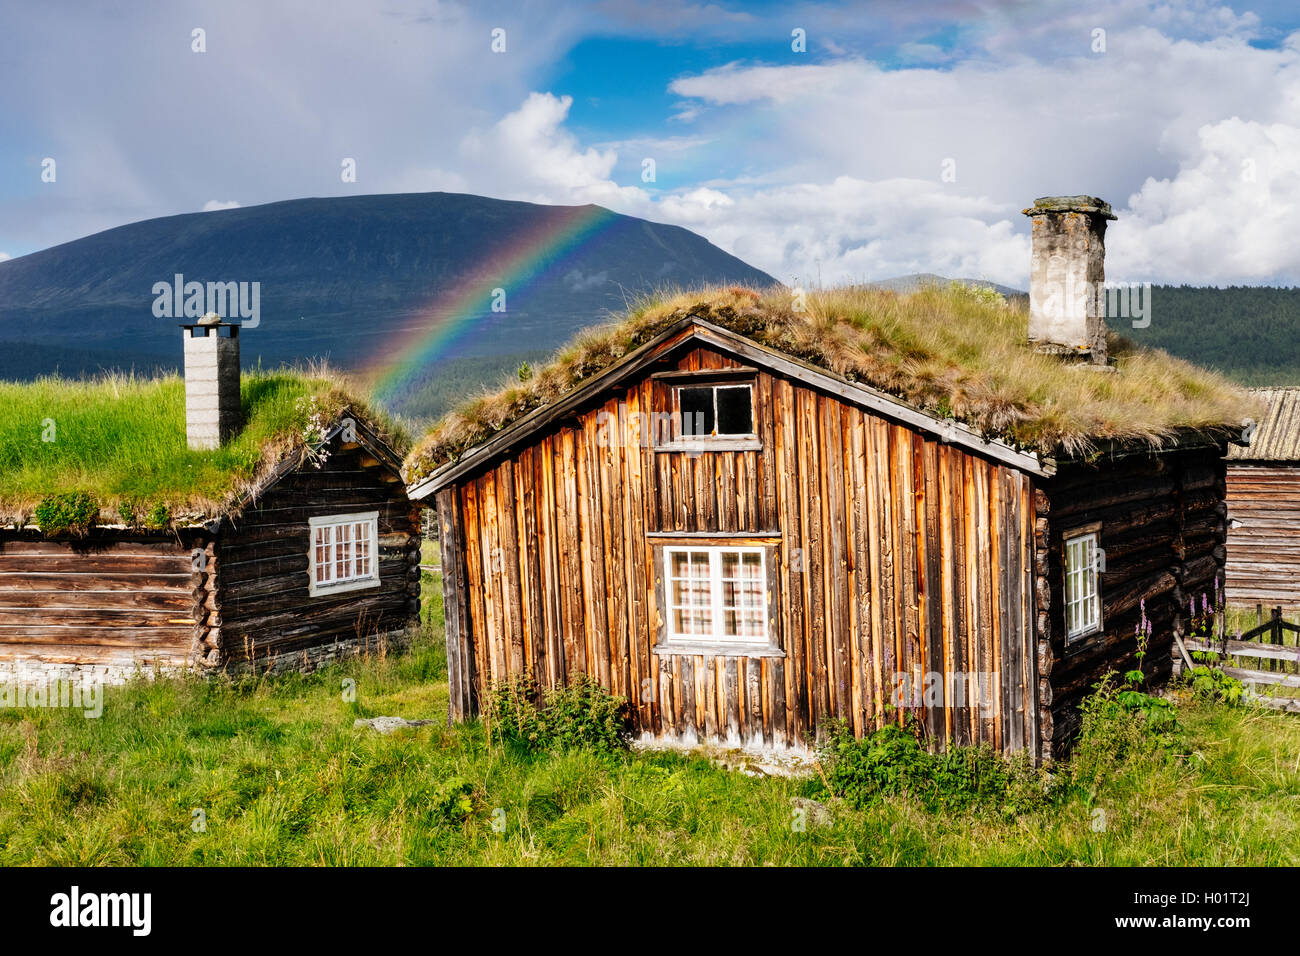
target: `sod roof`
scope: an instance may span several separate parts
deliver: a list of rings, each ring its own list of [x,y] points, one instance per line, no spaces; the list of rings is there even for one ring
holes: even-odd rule
[[[178,519],[203,519],[237,510],[243,499],[295,451],[313,448],[345,413],[364,423],[400,455],[410,446],[405,434],[361,400],[328,369],[286,370],[246,372],[240,385],[245,426],[219,450],[191,451],[186,442],[184,381],[178,376],[146,379],[114,374],[85,381],[49,377],[30,383],[0,382],[0,517],[6,525],[29,522],[38,503],[49,494],[91,493],[100,505],[100,524],[123,523],[118,508],[125,502],[143,514],[161,505]]]
[[[1045,456],[1080,457],[1113,442],[1158,448],[1198,435],[1221,438],[1240,435],[1243,419],[1261,417],[1259,401],[1218,374],[1111,334],[1107,345],[1118,374],[1091,371],[1033,351],[1027,340],[1027,306],[1010,303],[994,292],[955,284],[905,293],[859,286],[810,292],[799,309],[789,290],[777,288],[762,292],[736,287],[680,292],[647,298],[609,324],[585,332],[524,381],[514,381],[470,400],[435,424],[406,460],[407,481],[419,481],[522,418],[566,396],[674,324],[692,315],[849,381],[878,389],[940,420],[952,418],[975,429],[981,436]]]

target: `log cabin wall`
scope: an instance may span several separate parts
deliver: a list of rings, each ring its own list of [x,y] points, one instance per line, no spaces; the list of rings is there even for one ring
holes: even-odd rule
[[[488,684],[527,675],[546,688],[586,673],[629,701],[636,730],[648,737],[807,747],[826,717],[841,718],[860,734],[902,714],[886,710],[893,701],[912,712],[935,742],[984,742],[1008,751],[1026,748],[1037,756],[1036,657],[1032,635],[1033,491],[1029,477],[776,374],[751,369],[758,439],[720,452],[655,451],[653,435],[675,372],[744,374],[727,354],[687,343],[630,387],[623,387],[504,457],[438,491],[453,718],[473,715]],[[740,545],[764,551],[773,652],[741,656],[713,652],[669,653],[662,647],[664,547]]]
[[[1227,496],[1229,525],[1227,535],[1226,595],[1229,603],[1248,607],[1256,604],[1293,610],[1300,607],[1300,463],[1248,463],[1230,460],[1227,469]]]
[[[309,462],[282,478],[238,518],[223,520],[204,580],[203,639],[209,666],[256,665],[256,670],[315,666],[342,653],[375,646],[379,634],[394,640],[417,619],[419,606],[419,507],[410,502],[399,479],[356,446],[332,450],[320,468]],[[378,586],[326,595],[309,593],[310,518],[378,511]]]
[[[195,632],[195,590],[201,580],[192,563],[192,549],[203,544],[197,533],[189,530],[166,536],[97,529],[85,538],[46,539],[37,532],[0,532],[0,672],[14,678],[79,675],[113,681],[124,679],[139,669],[182,667],[189,663]]]
[[[1106,460],[1102,467],[1067,463],[1035,492],[1035,595],[1038,637],[1039,701],[1043,753],[1059,756],[1068,751],[1081,725],[1079,704],[1108,671],[1124,672],[1137,666],[1135,628],[1142,614],[1142,600],[1153,629],[1144,668],[1153,684],[1170,677],[1175,631],[1183,635],[1188,624],[1190,599],[1212,598],[1216,577],[1223,574],[1225,551],[1225,469],[1221,449],[1213,448]],[[1067,643],[1064,613],[1064,540],[1076,531],[1096,527],[1105,558],[1105,571],[1099,575],[1101,631]]]

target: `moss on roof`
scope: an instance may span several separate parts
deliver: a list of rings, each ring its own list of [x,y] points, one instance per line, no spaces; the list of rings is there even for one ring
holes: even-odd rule
[[[401,455],[410,443],[398,427],[378,414],[329,368],[246,372],[240,385],[245,427],[219,450],[191,451],[186,443],[184,382],[176,375],[148,380],[128,375],[109,375],[84,381],[49,377],[30,383],[0,382],[0,516],[6,524],[29,521],[36,505],[47,495],[87,491],[99,501],[102,523],[120,523],[118,506],[129,501],[145,512],[161,505],[177,517],[202,518],[229,511],[276,464],[294,450],[314,443],[345,410],[374,427]]]
[[[407,459],[407,480],[421,479],[530,412],[560,399],[676,322],[692,314],[842,377],[882,390],[940,418],[954,417],[989,438],[1000,438],[1023,450],[1070,456],[1085,454],[1104,441],[1136,442],[1156,448],[1189,431],[1239,430],[1244,417],[1260,418],[1259,406],[1246,392],[1219,375],[1153,349],[1140,347],[1112,333],[1107,346],[1120,374],[1104,374],[1068,367],[1059,358],[1034,352],[1027,344],[1027,311],[991,291],[956,284],[904,293],[864,287],[847,287],[807,293],[806,308],[796,311],[790,291],[779,287],[763,292],[735,287],[678,292],[646,298],[613,323],[583,333],[525,382],[514,382],[469,401],[436,424]]]

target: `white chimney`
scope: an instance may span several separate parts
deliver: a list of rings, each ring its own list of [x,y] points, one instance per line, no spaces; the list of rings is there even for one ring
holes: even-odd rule
[[[189,448],[203,450],[217,448],[239,430],[241,423],[239,325],[221,322],[219,316],[209,313],[195,324],[182,324],[184,349],[184,372],[186,403],[186,434]]]
[[[1107,364],[1104,281],[1104,237],[1108,221],[1116,219],[1108,203],[1091,196],[1041,197],[1023,213],[1032,218],[1029,338],[1039,351],[1075,355],[1101,367]]]

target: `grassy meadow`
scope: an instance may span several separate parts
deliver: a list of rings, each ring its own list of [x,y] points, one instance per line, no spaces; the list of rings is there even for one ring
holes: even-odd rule
[[[936,805],[932,794],[902,792],[862,804],[833,797],[820,777],[753,776],[719,767],[705,757],[672,753],[530,752],[489,739],[480,723],[449,728],[438,586],[428,573],[423,636],[407,654],[372,656],[312,674],[240,682],[161,679],[108,690],[102,717],[90,720],[69,709],[0,709],[0,864],[78,865],[762,865],[1295,865],[1300,862],[1300,718],[1187,700],[1177,702],[1180,737],[1173,748],[1118,747],[1104,726],[1078,763],[1020,780],[1036,792],[1032,799]],[[358,716],[434,718],[435,724],[386,736],[351,726]],[[796,821],[795,799],[813,798],[829,809],[829,821]]]

